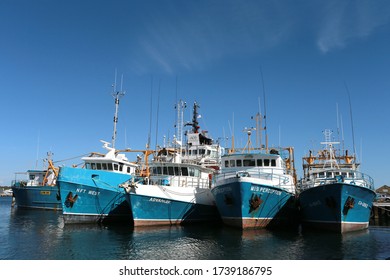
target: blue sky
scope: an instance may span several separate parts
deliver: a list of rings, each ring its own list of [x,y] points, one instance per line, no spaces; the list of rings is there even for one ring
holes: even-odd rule
[[[269,145],[294,146],[297,171],[301,174],[302,157],[310,149],[319,148],[326,128],[342,131],[346,146],[352,151],[354,142],[362,170],[373,177],[377,186],[390,185],[389,164],[390,152],[388,148],[390,120],[388,109],[390,101],[390,3],[384,0],[368,1],[259,1],[210,0],[206,1],[134,1],[116,0],[112,1],[2,0],[0,4],[0,81],[1,103],[0,118],[1,136],[0,185],[8,185],[16,172],[42,166],[42,161],[48,151],[54,152],[54,160],[67,165],[81,162],[77,160],[62,161],[94,151],[102,152],[100,139],[110,141],[113,133],[114,100],[111,93],[117,70],[117,89],[122,75],[125,94],[120,101],[116,148],[144,149],[150,132],[152,146],[163,143],[163,137],[172,138],[175,133],[175,102],[179,99],[186,101],[189,106],[184,115],[184,121],[190,121],[193,101],[200,104],[200,126],[214,138],[230,138],[221,142],[230,146],[230,139],[234,132],[237,146],[244,146],[246,137],[242,129],[256,125],[250,117],[266,107]],[[354,134],[352,129],[349,105],[348,90],[351,98]]]

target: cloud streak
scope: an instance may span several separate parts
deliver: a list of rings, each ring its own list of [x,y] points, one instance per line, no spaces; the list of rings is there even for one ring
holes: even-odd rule
[[[379,1],[361,0],[359,1],[337,1],[327,2],[323,7],[323,12],[320,16],[320,21],[317,41],[317,45],[321,52],[327,53],[335,49],[345,48],[349,44],[355,40],[366,38],[369,36],[379,27],[389,23],[390,19],[390,7],[386,1]]]
[[[336,50],[344,48],[358,39],[367,38],[380,27],[390,22],[390,5],[384,0],[373,1],[369,0],[345,1],[334,0],[303,3],[280,1],[264,1],[248,0],[244,1],[226,0],[216,1],[174,1],[146,9],[142,18],[134,47],[134,56],[131,61],[138,72],[159,71],[170,74],[176,74],[183,70],[201,70],[225,58],[234,57],[240,58],[261,52],[281,45],[291,40],[299,40],[304,39],[304,43],[313,42],[312,46],[302,45],[303,48],[316,46],[323,54]]]
[[[289,33],[290,24],[286,21],[279,21],[279,17],[285,17],[283,10],[276,4],[258,5],[258,1],[229,1],[211,1],[188,3],[184,1],[169,8],[168,12],[152,11],[148,17],[150,20],[144,24],[144,32],[138,37],[139,51],[139,56],[148,58],[147,64],[156,63],[162,71],[172,74],[181,69],[202,69],[218,60],[232,55],[253,53],[276,45],[285,40]]]

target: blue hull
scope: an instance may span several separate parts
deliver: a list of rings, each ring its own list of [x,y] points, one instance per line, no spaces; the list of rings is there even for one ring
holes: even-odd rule
[[[310,188],[302,191],[299,197],[299,201],[303,226],[308,226],[342,233],[352,231],[364,229],[368,227],[373,202],[375,195],[374,191],[360,186],[342,183],[334,183]]]
[[[131,211],[126,199],[124,189],[118,185],[132,178],[130,175],[117,173],[107,171],[62,167],[60,171],[57,183],[59,185],[63,210],[63,215],[65,223],[89,223],[112,222],[124,222],[132,223]]]
[[[139,195],[132,193],[127,195],[127,198],[132,209],[132,213],[134,222],[134,226],[144,226],[167,225],[177,225],[198,222],[215,221],[219,221],[219,215],[217,209],[214,205],[208,205],[174,200],[149,196]]]
[[[45,209],[50,210],[62,210],[61,201],[59,195],[58,188],[55,186],[13,186],[12,189],[15,202],[18,207],[25,208]]]
[[[224,223],[228,225],[244,229],[249,228],[263,228],[268,227],[291,226],[297,225],[297,209],[294,195],[276,187],[255,184],[238,179],[229,183],[218,185],[212,190],[218,209]]]

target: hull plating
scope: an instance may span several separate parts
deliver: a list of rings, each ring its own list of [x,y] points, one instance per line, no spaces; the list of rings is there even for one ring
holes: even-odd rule
[[[15,186],[12,187],[13,195],[15,199],[15,202],[18,207],[25,208],[47,209],[50,210],[61,210],[62,206],[61,205],[61,201],[59,197],[58,187],[44,186],[35,186],[31,187],[27,186]]]
[[[212,195],[209,189],[198,189],[178,187],[166,187],[150,185],[141,185],[127,195],[132,211],[134,226],[172,225],[184,224],[196,222],[219,221],[219,215]]]
[[[116,173],[98,170],[93,170],[73,168],[61,168],[59,176],[57,180],[60,189],[61,199],[63,210],[63,215],[65,223],[85,223],[108,222],[115,222],[122,221],[130,223],[132,220],[130,208],[125,197],[125,192],[123,188],[119,187],[120,184],[130,179],[130,175]]]
[[[276,187],[256,184],[238,178],[216,186],[212,191],[215,198],[218,209],[224,223],[228,225],[244,229],[249,228],[262,228],[274,226],[293,225],[297,223],[297,209],[295,203],[295,199],[294,195]]]
[[[360,230],[368,228],[370,215],[375,192],[367,188],[343,183],[332,183],[334,184],[323,185],[302,191],[299,200],[301,213],[301,217],[303,225],[342,233],[345,232]]]

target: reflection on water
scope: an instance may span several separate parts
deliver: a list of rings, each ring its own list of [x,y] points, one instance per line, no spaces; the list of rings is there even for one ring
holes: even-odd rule
[[[0,259],[48,260],[52,259],[63,260],[104,260],[142,259],[146,260],[163,259],[192,260],[232,260],[251,259],[280,260],[289,259],[293,260],[360,259],[388,259],[390,255],[390,226],[383,226],[371,225],[367,230],[343,234],[297,229],[287,231],[281,230],[240,230],[219,225],[202,225],[186,226],[132,228],[128,226],[112,225],[108,226],[90,225],[64,225],[61,212],[12,208],[6,199],[0,198]]]

